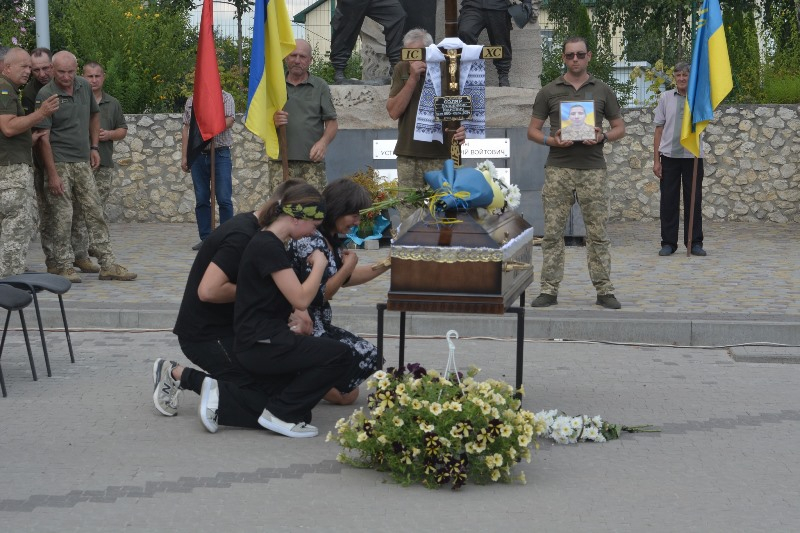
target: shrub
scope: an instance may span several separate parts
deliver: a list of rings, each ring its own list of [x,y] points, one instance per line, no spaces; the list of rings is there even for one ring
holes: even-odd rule
[[[334,69],[330,62],[329,57],[321,53],[316,45],[312,51],[312,63],[309,70],[311,74],[319,77],[325,80],[328,84],[333,84]],[[354,50],[349,60],[345,69],[345,77],[355,79],[361,79],[362,75],[362,63],[360,54],[358,50]]]
[[[797,72],[791,73],[770,70],[764,74],[764,86],[765,102],[780,104],[797,104],[800,100],[800,76]]]

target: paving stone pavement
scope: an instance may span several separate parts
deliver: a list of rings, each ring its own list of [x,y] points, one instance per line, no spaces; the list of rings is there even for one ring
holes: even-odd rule
[[[320,437],[299,442],[264,431],[224,428],[212,436],[203,429],[196,414],[197,395],[184,391],[178,417],[164,418],[152,408],[150,368],[155,357],[182,358],[174,336],[167,332],[75,332],[73,336],[77,362],[70,365],[63,333],[48,333],[54,377],[32,382],[20,333],[11,333],[2,361],[10,396],[0,399],[3,429],[0,433],[0,530],[9,532],[206,531],[551,531],[555,532],[594,531],[796,531],[800,525],[800,471],[797,467],[800,408],[797,391],[800,364],[735,363],[728,350],[534,341],[526,342],[525,409],[558,408],[572,414],[598,414],[611,421],[630,425],[655,424],[662,433],[628,435],[610,443],[561,446],[542,442],[531,463],[515,467],[526,474],[528,485],[467,486],[459,492],[399,486],[380,473],[337,464],[338,446]],[[456,340],[458,366],[479,365],[482,377],[513,380],[513,341]],[[447,360],[447,345],[443,339],[410,339],[406,359],[441,368]],[[353,407],[319,405],[313,419],[324,434]],[[390,365],[397,352],[396,339],[386,345]],[[41,367],[41,348],[34,338],[34,354]],[[355,407],[366,406],[363,393]]]
[[[800,346],[800,224],[786,224],[705,222],[706,257],[686,257],[683,249],[668,257],[658,257],[660,234],[658,221],[611,223],[608,230],[612,243],[612,280],[623,309],[611,312],[595,305],[595,293],[588,276],[585,247],[567,247],[565,274],[557,306],[541,309],[526,308],[526,336],[538,338],[594,339],[700,345],[715,345],[770,341]],[[188,271],[195,254],[190,247],[197,241],[195,224],[112,224],[112,242],[119,262],[140,274],[134,282],[100,282],[95,274],[82,274],[83,282],[75,285],[64,298],[73,324],[78,327],[98,327],[169,328],[174,322]],[[360,332],[375,332],[376,322],[375,304],[386,300],[390,280],[387,274],[366,285],[342,289],[331,304],[344,326]],[[513,336],[515,322],[510,316],[503,322],[487,321],[485,317],[473,315],[458,319],[476,334]],[[423,320],[410,320],[409,333],[433,334],[448,326],[424,314]],[[540,247],[534,247],[535,282],[526,290],[525,301],[531,302],[539,292]],[[40,243],[32,242],[27,266],[34,270],[45,270]],[[374,262],[389,254],[388,246],[375,251],[358,250],[362,262]],[[58,326],[58,313],[45,313],[50,325]],[[42,306],[54,309],[57,301],[42,297]],[[388,313],[387,317],[396,325],[397,313]],[[397,332],[394,324],[386,331]]]
[[[358,531],[456,530],[477,531],[794,531],[800,529],[800,473],[796,443],[800,434],[799,360],[800,288],[800,226],[741,223],[706,223],[706,258],[658,257],[658,222],[611,223],[613,279],[624,308],[619,312],[597,309],[586,269],[584,248],[570,247],[558,307],[527,310],[524,373],[527,409],[559,408],[571,414],[597,414],[624,425],[656,424],[662,433],[627,435],[613,443],[557,446],[542,442],[531,463],[517,466],[528,478],[528,485],[468,486],[458,493],[397,486],[382,474],[337,464],[338,447],[321,437],[299,442],[261,431],[222,428],[215,436],[204,431],[196,415],[197,396],[185,391],[178,418],[161,417],[152,408],[151,364],[156,356],[183,360],[171,330],[197,239],[194,224],[112,224],[112,239],[119,262],[140,274],[135,282],[101,282],[90,273],[65,296],[77,361],[70,365],[63,331],[46,333],[54,377],[46,378],[38,335],[30,335],[40,380],[32,382],[20,331],[10,331],[2,359],[9,397],[0,399],[0,531]],[[513,321],[482,316],[442,317],[410,315],[406,360],[443,368],[448,348],[439,336],[453,326],[463,335],[457,346],[458,365],[478,364],[484,378],[514,379]],[[369,284],[342,290],[333,304],[336,322],[375,338],[375,303],[385,300],[390,277],[384,276]],[[313,414],[323,434],[353,408],[320,404]],[[670,346],[544,341],[549,338],[598,338],[629,334],[637,340]],[[27,265],[36,271],[45,269],[39,242],[33,242]],[[57,326],[55,298],[40,295],[48,324]],[[528,303],[537,295],[541,250],[533,248],[537,282],[525,292]],[[386,344],[387,365],[396,362],[399,341],[391,335]],[[375,261],[389,251],[358,251],[362,261]],[[387,313],[387,333],[397,334],[396,313]],[[720,346],[755,341],[773,342],[779,346]],[[489,332],[499,340],[474,339]],[[697,347],[709,338],[718,347]]]

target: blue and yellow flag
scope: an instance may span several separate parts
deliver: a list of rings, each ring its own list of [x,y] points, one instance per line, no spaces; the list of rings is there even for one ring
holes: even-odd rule
[[[256,0],[255,9],[248,100],[245,123],[246,127],[256,135],[263,139],[268,156],[276,160],[279,156],[279,144],[273,117],[275,111],[282,109],[287,100],[287,96],[283,66],[283,59],[295,49],[295,39],[284,0]]]
[[[733,88],[731,69],[719,0],[704,0],[700,13],[697,33],[694,45],[686,105],[684,111],[681,138],[681,144],[696,156],[700,156],[700,136],[712,118],[714,110]]]

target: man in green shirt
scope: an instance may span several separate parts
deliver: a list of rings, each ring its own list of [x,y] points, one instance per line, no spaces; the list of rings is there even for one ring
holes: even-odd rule
[[[587,66],[592,56],[585,39],[581,37],[569,37],[563,45],[563,60],[567,68],[566,73],[544,87],[537,93],[528,130],[528,139],[550,147],[545,169],[545,181],[542,191],[542,199],[545,223],[542,245],[543,263],[541,274],[541,294],[530,304],[534,307],[545,307],[557,304],[557,296],[564,269],[564,232],[567,219],[576,198],[585,222],[587,259],[590,276],[597,293],[596,304],[609,309],[618,309],[622,306],[613,294],[614,289],[610,279],[610,242],[605,230],[609,207],[608,179],[603,149],[604,143],[619,140],[625,135],[625,126],[616,97],[610,87],[588,73]],[[592,139],[577,141],[561,139],[561,101],[594,101],[595,121],[595,135]],[[550,135],[545,135],[542,129],[546,119],[550,121]],[[601,127],[604,118],[608,119],[611,129],[604,132]]]
[[[98,253],[100,265],[99,279],[127,281],[135,279],[136,275],[116,263],[110,243],[108,227],[104,217],[102,205],[91,170],[100,164],[99,145],[100,116],[99,107],[85,78],[76,76],[78,60],[69,51],[60,51],[53,56],[54,79],[37,94],[37,106],[52,95],[58,95],[60,108],[53,116],[40,121],[35,127],[43,133],[37,145],[47,177],[44,189],[45,206],[42,232],[48,235],[47,248],[43,237],[43,244],[50,271],[76,282],[82,281],[72,266],[74,258],[70,237],[72,225],[79,221],[82,213],[89,231],[89,240]]]
[[[125,120],[120,103],[116,98],[104,92],[105,73],[103,67],[94,61],[84,64],[83,71],[83,76],[90,84],[93,96],[100,109],[99,150],[100,160],[100,165],[92,170],[98,193],[104,206],[109,198],[115,167],[113,157],[114,147],[113,143],[126,137],[128,127]],[[84,272],[97,272],[96,268],[88,256],[98,256],[97,250],[90,248],[85,220],[72,226],[72,243],[75,260],[74,264]]]
[[[27,52],[20,48],[12,48],[5,54],[0,82],[0,176],[0,278],[23,273],[34,224],[33,172],[31,127],[55,112],[59,104],[57,96],[43,102],[39,109],[31,115],[26,116],[20,101],[20,89],[28,80],[31,70],[31,60]]]
[[[31,75],[21,94],[21,101],[26,115],[29,115],[35,111],[36,99],[39,90],[52,80],[52,52],[47,48],[34,48],[30,53],[31,63]],[[34,231],[40,235],[40,241],[44,250],[46,236],[41,235],[40,229],[44,206],[44,171],[36,147],[34,147],[33,157],[34,165],[34,186],[37,209]]]
[[[308,42],[297,38],[295,49],[285,59],[287,70],[286,81],[288,100],[283,110],[276,111],[273,118],[276,127],[286,126],[287,150],[289,165],[289,178],[303,179],[322,191],[327,184],[324,159],[328,147],[335,137],[338,130],[336,111],[333,105],[329,86],[324,80],[312,75],[308,72],[312,59],[311,48]],[[283,180],[281,160],[269,160],[268,166],[271,181],[270,192]]]
[[[433,170],[441,170],[445,161],[451,157],[450,147],[439,141],[420,141],[413,139],[418,110],[426,75],[427,66],[424,61],[400,61],[394,70],[386,108],[390,117],[398,122],[398,136],[395,149],[398,183],[399,188],[420,188],[425,186],[424,173]],[[425,48],[433,44],[433,37],[424,29],[416,28],[407,32],[403,37],[403,48]],[[413,213],[414,209],[401,205],[398,209],[401,219],[405,219]],[[454,136],[460,143],[465,139],[465,130],[462,125]]]

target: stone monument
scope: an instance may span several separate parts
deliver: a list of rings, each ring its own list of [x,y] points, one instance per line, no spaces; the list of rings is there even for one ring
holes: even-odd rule
[[[542,67],[542,55],[540,27],[538,21],[527,24],[523,30],[514,25],[511,33],[513,57],[509,78],[512,88],[541,89],[539,78]],[[367,18],[362,26],[361,33],[362,80],[371,80],[385,77],[389,64],[385,50],[385,44],[381,26]],[[444,36],[444,0],[436,0],[436,43]],[[498,83],[496,69],[486,68],[486,87],[496,87]],[[479,45],[490,46],[485,30],[481,35]]]

